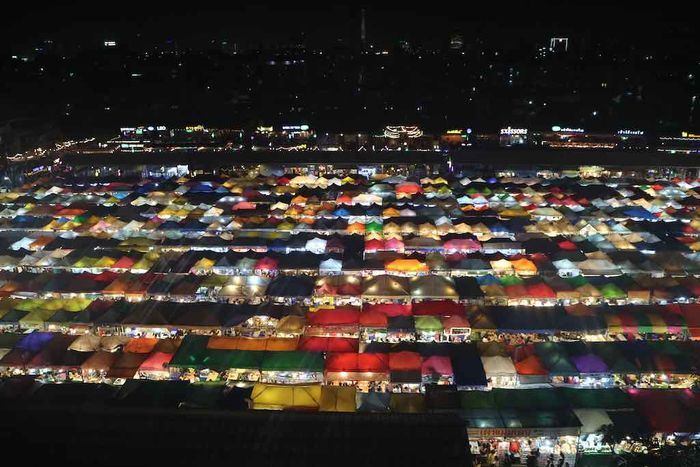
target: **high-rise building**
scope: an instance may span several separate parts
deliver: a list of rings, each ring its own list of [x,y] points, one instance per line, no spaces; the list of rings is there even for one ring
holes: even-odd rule
[[[366,43],[366,26],[365,13],[365,9],[361,9],[361,16],[360,35],[361,45],[364,50]]]

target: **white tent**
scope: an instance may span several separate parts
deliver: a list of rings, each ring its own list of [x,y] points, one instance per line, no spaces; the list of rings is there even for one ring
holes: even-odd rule
[[[598,433],[605,425],[613,425],[613,423],[606,411],[601,409],[576,409],[572,409],[582,425],[581,430],[581,434],[585,434]]]

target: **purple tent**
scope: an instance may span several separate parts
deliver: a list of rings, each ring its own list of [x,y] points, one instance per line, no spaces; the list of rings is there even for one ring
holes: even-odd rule
[[[25,336],[20,340],[17,343],[14,348],[26,351],[35,354],[42,350],[45,345],[54,337],[54,333],[35,331]]]
[[[588,374],[607,373],[609,369],[605,362],[601,358],[593,354],[590,353],[581,355],[573,356],[569,359],[581,374]]]

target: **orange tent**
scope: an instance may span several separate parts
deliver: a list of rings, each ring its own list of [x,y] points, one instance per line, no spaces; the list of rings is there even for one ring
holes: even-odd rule
[[[365,226],[363,223],[355,222],[356,223],[349,224],[347,227],[347,232],[350,233],[364,233],[365,231]]]
[[[395,272],[428,272],[429,270],[428,266],[416,259],[397,259],[390,262],[385,265],[385,270]]]
[[[156,338],[148,338],[142,337],[140,338],[132,338],[126,345],[122,351],[127,352],[145,354],[151,353],[158,342],[160,340]]]

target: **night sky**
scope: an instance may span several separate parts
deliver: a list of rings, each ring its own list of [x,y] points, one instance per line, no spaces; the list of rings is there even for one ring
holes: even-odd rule
[[[139,40],[147,42],[173,40],[179,41],[189,47],[205,47],[210,40],[231,40],[248,47],[269,46],[298,42],[303,37],[307,46],[322,47],[338,42],[349,44],[358,39],[361,4],[336,6],[305,2],[301,5],[252,2],[253,6],[231,2],[218,7],[209,2],[203,10],[197,2],[183,5],[178,2],[136,2],[128,1],[105,3],[78,1],[60,1],[39,9],[33,4],[18,8],[3,25],[3,48],[10,49],[48,39],[85,47],[111,37],[124,42]],[[644,2],[566,1],[552,2],[524,2],[474,2],[446,3],[424,2],[413,8],[408,2],[388,8],[367,6],[367,33],[369,41],[380,46],[400,40],[406,40],[429,47],[443,45],[451,33],[462,33],[466,41],[478,38],[506,45],[525,39],[534,40],[557,33],[563,35],[574,33],[600,35],[612,40],[633,40],[641,45],[645,43],[670,44],[680,35],[692,34],[695,29],[688,7],[683,4],[650,6]]]

